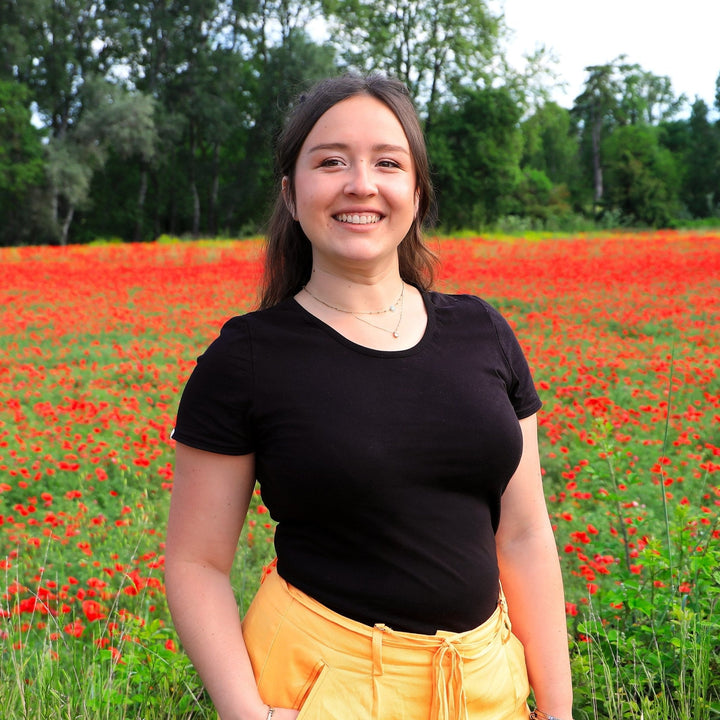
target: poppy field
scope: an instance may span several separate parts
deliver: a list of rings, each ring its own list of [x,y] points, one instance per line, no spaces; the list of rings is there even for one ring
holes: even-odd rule
[[[255,305],[262,253],[259,240],[0,248],[0,716],[21,719],[68,718],[128,720],[215,718],[170,624],[163,589],[163,528],[173,481],[171,432],[179,395],[196,359],[226,319]],[[545,489],[563,567],[578,719],[601,718],[711,720],[720,714],[720,233],[661,232],[554,238],[442,238],[431,243],[441,259],[438,289],[479,294],[500,309],[514,328],[527,355],[544,405],[539,415]],[[247,605],[272,554],[272,522],[257,490],[238,551],[234,580],[241,608]]]

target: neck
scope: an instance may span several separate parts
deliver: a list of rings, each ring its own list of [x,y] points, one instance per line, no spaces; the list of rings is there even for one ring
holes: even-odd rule
[[[361,313],[386,308],[396,302],[403,285],[398,270],[371,277],[367,276],[354,276],[340,275],[314,266],[310,278],[306,284],[308,290],[323,301],[351,311]]]

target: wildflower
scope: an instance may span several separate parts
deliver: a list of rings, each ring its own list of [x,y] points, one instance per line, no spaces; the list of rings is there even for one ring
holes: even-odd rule
[[[102,606],[97,601],[91,600],[86,600],[82,602],[82,609],[85,616],[90,623],[107,617],[103,610]]]

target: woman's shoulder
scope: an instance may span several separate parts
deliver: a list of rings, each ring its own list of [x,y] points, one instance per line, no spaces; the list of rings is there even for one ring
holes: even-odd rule
[[[245,342],[252,336],[253,332],[269,326],[276,326],[288,321],[292,304],[289,300],[268,308],[254,309],[231,317],[225,321],[221,328],[218,339],[228,343]]]
[[[429,296],[430,302],[434,305],[437,313],[446,315],[449,322],[475,328],[483,327],[494,334],[502,346],[517,342],[515,332],[511,324],[507,318],[492,302],[473,294],[453,294],[430,291]]]
[[[446,310],[452,312],[485,315],[489,315],[494,318],[502,316],[498,309],[490,302],[483,298],[472,294],[457,294],[445,293],[437,291],[428,291],[428,296],[430,301],[437,309]]]

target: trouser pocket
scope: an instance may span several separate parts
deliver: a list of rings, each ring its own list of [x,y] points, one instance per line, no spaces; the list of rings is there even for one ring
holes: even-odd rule
[[[314,669],[305,687],[301,692],[294,706],[300,710],[297,720],[309,719],[313,717],[314,709],[318,702],[322,692],[324,683],[328,676],[330,669],[324,661],[320,661]]]

